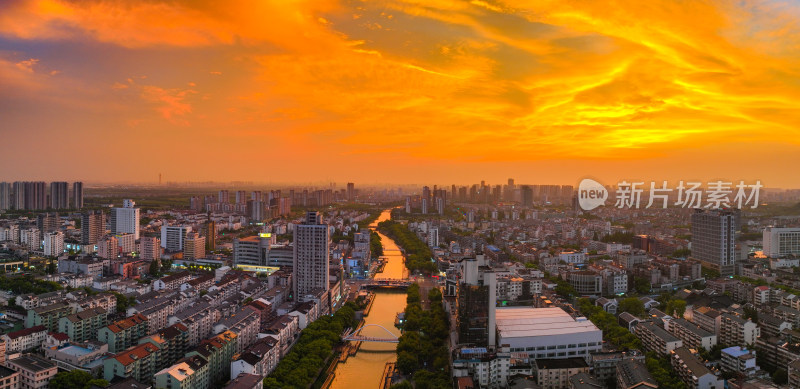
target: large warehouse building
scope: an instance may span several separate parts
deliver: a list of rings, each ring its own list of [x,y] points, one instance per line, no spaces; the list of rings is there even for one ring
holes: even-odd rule
[[[512,352],[526,352],[532,358],[559,358],[582,357],[588,360],[590,352],[600,351],[602,347],[602,331],[587,319],[580,317],[576,320],[560,308],[507,307],[496,309],[496,325],[498,336],[497,345],[509,345]]]

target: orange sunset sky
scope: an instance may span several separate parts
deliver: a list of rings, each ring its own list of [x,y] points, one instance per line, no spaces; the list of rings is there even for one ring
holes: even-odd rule
[[[513,176],[518,182],[573,184],[588,176],[611,182],[622,178],[650,180],[700,179],[761,180],[766,187],[800,187],[800,3],[791,1],[551,1],[439,0],[371,1],[216,0],[124,1],[3,0],[0,9],[0,180],[156,181],[160,172],[166,180],[334,181],[363,183],[499,183]]]

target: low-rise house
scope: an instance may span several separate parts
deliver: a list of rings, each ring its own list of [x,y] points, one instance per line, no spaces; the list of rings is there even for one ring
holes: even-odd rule
[[[178,360],[175,364],[156,373],[154,377],[157,388],[184,389],[206,389],[210,387],[209,374],[209,364],[202,356],[194,355]]]
[[[658,388],[658,384],[649,372],[643,363],[643,361],[632,358],[626,358],[617,365],[617,369],[616,380],[618,389],[645,389]]]
[[[5,352],[10,354],[11,353],[21,352],[41,347],[46,339],[48,331],[44,326],[40,325],[4,334],[0,337],[5,344]]]
[[[85,371],[95,376],[101,373],[103,365],[103,360],[108,357],[108,345],[97,341],[88,341],[81,343],[76,343],[68,344],[58,347],[45,348],[45,356],[52,361],[56,363],[57,367],[64,370],[70,371],[75,369]]]
[[[265,377],[271,373],[275,368],[280,359],[280,348],[277,340],[270,337],[266,337],[261,339],[246,349],[231,363],[231,377],[236,377],[243,373],[256,375],[261,377]]]
[[[70,306],[68,302],[60,302],[45,306],[41,306],[28,310],[25,325],[28,328],[40,325],[42,325],[46,327],[48,331],[53,332],[58,331],[58,323],[61,318],[75,313],[75,309]]]
[[[59,332],[67,334],[72,341],[79,342],[96,339],[98,331],[107,325],[108,314],[106,309],[101,307],[96,307],[85,310],[59,319],[59,323],[58,328]]]
[[[693,354],[685,346],[672,351],[671,356],[671,364],[678,376],[688,389],[723,389],[723,380],[715,375]]]
[[[720,367],[724,370],[742,374],[748,376],[755,376],[760,370],[756,363],[756,353],[754,350],[750,350],[738,346],[734,346],[721,350],[721,362]]]
[[[536,359],[535,364],[535,375],[539,386],[543,389],[559,389],[568,387],[569,383],[569,377],[573,376],[579,373],[589,373],[589,368],[584,358],[574,357],[575,358],[557,359]]]
[[[140,314],[134,315],[117,321],[109,325],[98,330],[98,341],[109,344],[109,352],[115,353],[120,352],[138,343],[139,339],[145,336],[149,333],[149,324],[146,317]]]
[[[43,389],[48,387],[50,381],[57,373],[58,368],[56,364],[41,357],[31,354],[27,354],[15,359],[10,360],[6,362],[7,367],[12,369],[18,372],[20,376],[20,388],[25,389]]]

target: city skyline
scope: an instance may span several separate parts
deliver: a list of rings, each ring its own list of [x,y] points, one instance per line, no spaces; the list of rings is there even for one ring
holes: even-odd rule
[[[800,163],[797,124],[798,97],[797,4],[772,2],[717,3],[629,2],[615,5],[547,2],[525,4],[494,1],[392,1],[366,4],[344,1],[262,2],[251,8],[243,2],[70,2],[45,0],[4,2],[0,7],[0,132],[7,144],[36,146],[38,163],[14,163],[28,157],[29,147],[5,148],[0,174],[4,181],[27,180],[105,182],[152,182],[162,172],[166,181],[309,181],[418,183],[427,182],[502,182],[509,176],[519,181],[573,185],[586,176],[609,184],[621,179],[666,180],[760,180],[767,187],[799,188],[800,176],[784,174],[781,167]],[[213,164],[187,158],[186,151],[214,160]]]

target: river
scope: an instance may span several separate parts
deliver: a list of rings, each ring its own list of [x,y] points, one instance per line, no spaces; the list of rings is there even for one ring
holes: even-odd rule
[[[330,388],[337,389],[366,388],[378,388],[386,362],[396,362],[396,343],[382,343],[364,342],[355,356],[349,357],[345,363],[339,363],[335,371],[335,376]],[[396,313],[404,310],[406,303],[406,294],[402,291],[387,291],[377,290],[375,300],[369,314],[366,318],[366,324],[378,324],[389,330],[396,336],[400,336],[400,331],[393,326]],[[395,242],[383,234],[379,233],[388,262],[381,273],[376,274],[375,278],[408,278],[408,273],[405,267],[403,256]],[[384,330],[377,327],[367,327],[361,333],[367,336],[383,337],[387,335]],[[390,210],[385,210],[370,228],[375,229],[377,223],[388,219],[392,216]]]

